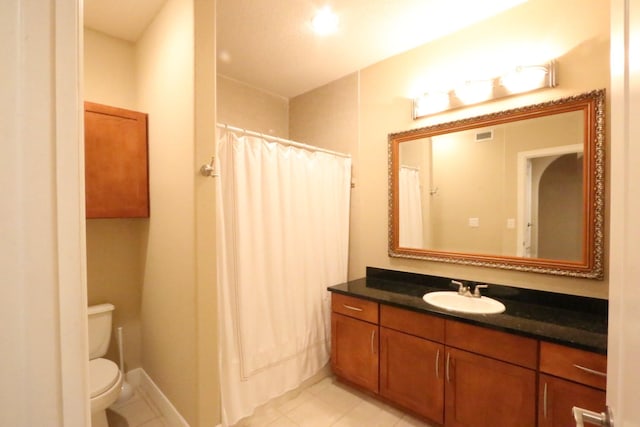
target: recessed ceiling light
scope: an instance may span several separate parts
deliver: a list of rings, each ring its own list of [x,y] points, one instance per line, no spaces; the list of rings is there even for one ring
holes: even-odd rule
[[[226,63],[232,62],[231,61],[231,57],[230,53],[227,50],[221,49],[218,54],[218,58],[221,62]]]
[[[322,36],[331,34],[337,32],[338,24],[339,20],[336,14],[331,10],[329,6],[325,6],[325,7],[319,10],[316,14],[312,20],[312,26],[315,33]]]

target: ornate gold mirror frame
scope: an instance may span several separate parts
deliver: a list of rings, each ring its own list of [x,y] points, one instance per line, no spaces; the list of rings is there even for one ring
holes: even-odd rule
[[[604,240],[605,136],[605,91],[602,89],[567,98],[437,125],[390,134],[388,138],[389,190],[389,256],[397,257],[522,271],[592,279],[602,279],[603,275]],[[438,250],[422,247],[402,247],[399,242],[399,191],[400,145],[407,142],[463,131],[490,127],[502,124],[513,123],[541,117],[557,115],[570,112],[583,112],[584,140],[582,174],[582,217],[575,220],[581,221],[582,237],[580,260],[553,259],[448,250]]]

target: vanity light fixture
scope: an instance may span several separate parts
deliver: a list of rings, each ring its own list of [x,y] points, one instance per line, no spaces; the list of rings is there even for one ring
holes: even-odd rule
[[[456,97],[465,105],[471,105],[483,102],[493,98],[493,91],[494,81],[489,79],[483,80],[467,81],[454,88],[453,92],[455,97]]]
[[[449,92],[437,91],[433,91],[425,94],[414,99],[414,119],[438,113],[448,109],[450,104]]]
[[[544,66],[520,66],[502,76],[501,77],[501,83],[509,93],[521,93],[537,89],[541,87],[545,87],[549,70]]]
[[[472,80],[464,82],[447,92],[440,91],[428,92],[413,99],[413,118],[417,119],[436,114],[444,111],[477,104],[484,102],[527,92],[543,88],[557,87],[556,76],[556,64],[554,60],[541,65],[519,66],[501,76],[490,79],[480,80]]]
[[[311,22],[312,27],[315,33],[319,35],[324,36],[337,32],[339,20],[337,15],[333,12],[329,6],[325,6],[325,7],[317,11]]]

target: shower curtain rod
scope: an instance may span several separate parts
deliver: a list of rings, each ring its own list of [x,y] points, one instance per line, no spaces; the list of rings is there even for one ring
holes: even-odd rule
[[[233,132],[237,132],[252,136],[258,137],[275,142],[311,151],[321,152],[334,155],[345,158],[351,158],[351,154],[346,154],[326,149],[298,142],[264,134],[224,124],[218,123],[216,127],[226,129]]]

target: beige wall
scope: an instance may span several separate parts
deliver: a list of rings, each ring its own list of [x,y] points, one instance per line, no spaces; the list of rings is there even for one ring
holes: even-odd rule
[[[475,131],[470,131],[433,137],[432,142],[433,161],[432,165],[433,187],[438,189],[437,193],[432,197],[430,209],[432,221],[432,248],[439,250],[480,253],[503,254],[501,237],[505,221],[504,185],[505,175],[504,130],[496,129],[493,141],[475,142]],[[470,218],[478,218],[480,227],[471,227],[467,224]],[[509,255],[515,255],[514,251]]]
[[[359,202],[360,193],[358,181],[359,177],[357,165],[358,147],[358,101],[359,79],[358,73],[354,73],[335,81],[293,98],[290,101],[290,139],[297,141],[352,155],[352,181],[356,186],[352,188],[350,205],[352,213]],[[360,225],[356,216],[350,215],[350,254],[349,265],[353,264],[354,242],[353,238],[355,230],[359,230]]]
[[[194,168],[194,45],[193,0],[168,0],[138,42],[136,49],[138,94],[138,104],[140,109],[149,113],[149,149],[151,210],[145,262],[141,312],[142,332],[142,364],[144,369],[189,423],[197,426],[198,380],[197,376],[196,283]]]
[[[353,73],[335,81],[293,98],[290,101],[290,119],[289,130],[291,139],[331,150],[343,152],[355,155],[357,151],[358,141],[358,73]]]
[[[343,142],[332,148],[354,154],[356,187],[352,192],[352,224],[350,242],[350,279],[364,276],[366,266],[371,266],[452,277],[603,298],[608,295],[608,282],[566,278],[562,277],[394,258],[388,257],[387,227],[388,219],[387,134],[400,131],[545,101],[609,86],[609,5],[607,0],[592,0],[587,7],[581,0],[531,0],[524,4],[459,32],[361,70],[359,81],[359,97],[342,105],[357,105],[357,110],[349,112],[359,123],[357,151],[353,151],[353,141]],[[453,111],[415,121],[411,119],[411,97],[416,95],[419,82],[435,82],[439,85],[452,85],[455,81],[500,74],[508,64],[541,62],[558,57],[559,87]],[[309,125],[315,135],[299,139],[303,142],[319,143],[341,126],[350,130],[349,124],[335,120],[328,123],[324,129],[313,124],[313,116],[330,116],[330,112],[318,111],[300,118],[294,116],[294,101],[291,105],[291,135],[294,139],[293,127]],[[313,92],[303,95],[308,105],[314,105]]]
[[[265,92],[224,76],[217,76],[217,122],[286,139],[289,135],[289,100],[283,97]]]
[[[141,301],[143,260],[148,220],[144,219],[91,219],[86,221],[87,245],[87,289],[89,305],[107,302],[115,304],[113,327],[123,326],[125,370],[141,367],[140,305]],[[85,100],[130,109],[136,109],[135,44],[88,29],[84,29],[84,96]],[[116,339],[113,335],[106,357],[119,363]]]
[[[130,42],[112,37],[100,32],[84,28],[84,96],[86,101],[96,102],[128,109],[136,109],[137,103],[135,48],[135,44]]]
[[[196,220],[196,239],[197,335],[197,422],[191,426],[211,427],[218,424],[221,418],[218,361],[218,337],[217,314],[216,252],[215,215],[215,180],[198,176],[195,178]],[[216,129],[211,124],[216,122],[216,35],[215,20],[216,0],[206,0],[194,2],[195,30],[195,84],[194,88],[195,114],[195,160],[194,170],[198,170],[201,165],[209,162],[215,150],[215,141]]]

